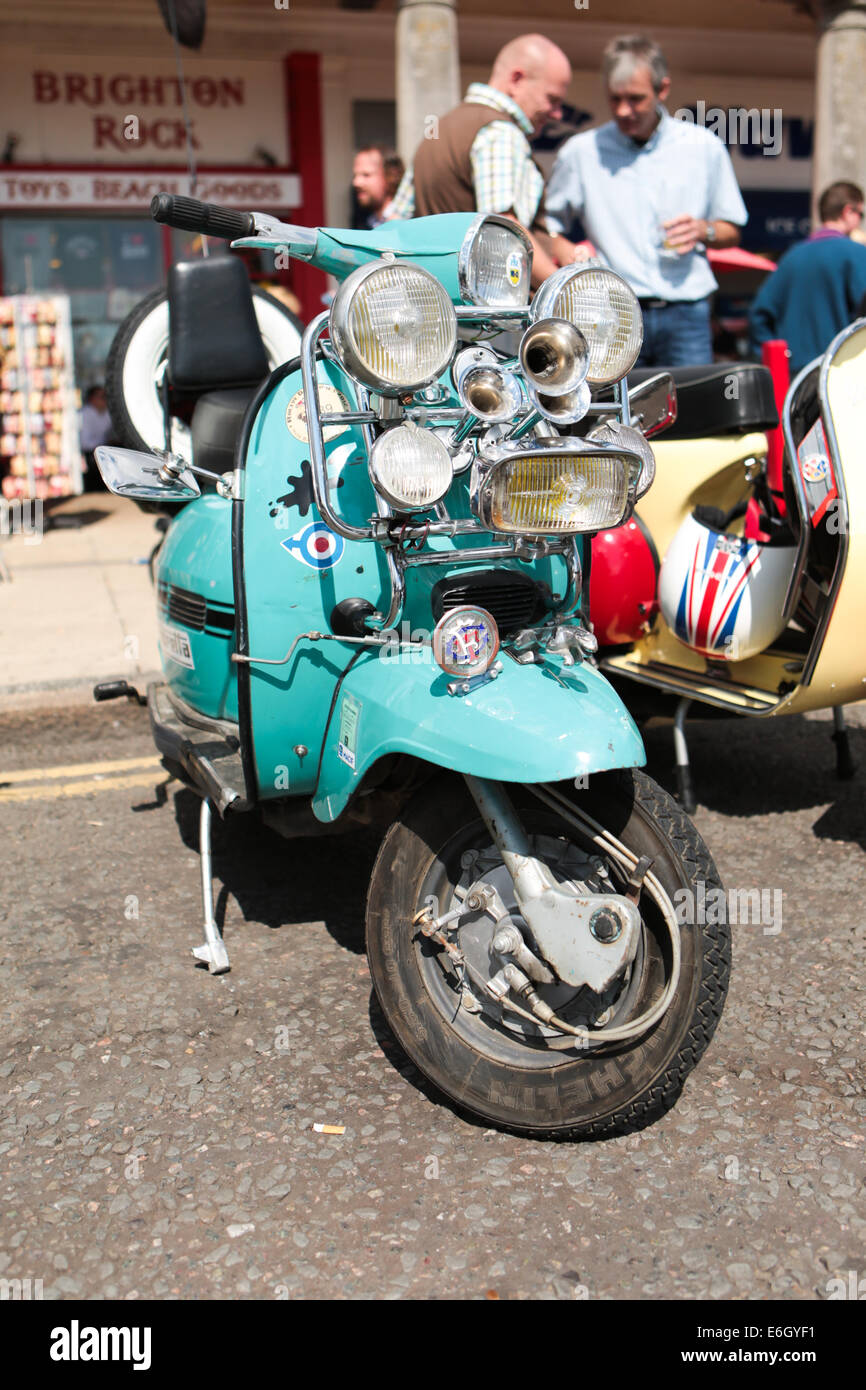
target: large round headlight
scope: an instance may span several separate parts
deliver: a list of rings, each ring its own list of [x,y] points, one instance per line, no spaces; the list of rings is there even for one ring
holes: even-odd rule
[[[412,421],[387,429],[373,444],[369,459],[370,476],[376,490],[398,511],[422,511],[432,506],[444,496],[450,486],[453,475],[451,456],[444,442],[434,434],[418,427]]]
[[[639,354],[643,339],[643,325],[640,307],[634,292],[620,276],[606,268],[565,266],[561,268],[546,280],[533,301],[532,316],[535,321],[549,316],[568,319],[583,332],[589,345],[589,367],[586,379],[591,385],[603,385],[618,381],[631,370]]]
[[[529,303],[532,245],[524,231],[511,219],[493,215],[479,217],[471,225],[465,237],[458,256],[458,277],[462,298],[476,304],[519,307]]]
[[[435,381],[448,366],[455,351],[457,326],[454,307],[445,288],[430,272],[408,263],[374,262],[352,272],[337,291],[330,312],[330,335],[341,361],[351,375],[382,395],[393,396],[412,393]]]

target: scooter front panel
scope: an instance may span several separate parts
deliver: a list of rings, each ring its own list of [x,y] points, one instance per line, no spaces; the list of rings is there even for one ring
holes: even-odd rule
[[[261,407],[253,427],[244,468],[243,547],[249,654],[255,658],[282,659],[300,634],[311,631],[329,633],[335,605],[350,597],[365,599],[376,609],[387,609],[390,591],[384,555],[379,545],[345,539],[325,526],[314,502],[301,375],[298,370],[277,383]],[[301,641],[287,665],[250,664],[250,691],[252,742],[260,798],[310,794],[315,784],[324,730],[337,682],[359,649],[350,643]],[[367,469],[364,441],[359,425],[329,427],[324,436],[332,504],[339,515],[358,524],[377,511]],[[358,409],[352,381],[333,362],[318,363],[322,410]]]

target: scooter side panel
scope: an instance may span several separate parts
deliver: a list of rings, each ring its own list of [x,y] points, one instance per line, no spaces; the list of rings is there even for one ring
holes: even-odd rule
[[[602,674],[588,664],[568,667],[558,660],[522,665],[505,656],[501,676],[466,695],[449,695],[447,686],[452,679],[433,664],[429,649],[422,653],[364,653],[342,682],[328,726],[313,806],[317,818],[328,823],[340,815],[368,768],[388,753],[408,753],[442,768],[508,782],[529,783],[563,780],[615,768],[644,765],[646,755],[636,726],[617,695]]]
[[[189,503],[174,520],[159,551],[155,573],[159,617],[158,636],[163,670],[172,689],[192,707],[211,717],[237,720],[237,689],[236,668],[230,657],[234,649],[235,608],[232,575],[231,530],[231,502],[212,493]]]
[[[836,601],[810,685],[798,687],[782,708],[789,713],[844,704],[866,698],[866,642],[863,637],[863,595],[866,590],[866,472],[861,463],[866,412],[866,325],[846,338],[833,357],[827,373],[827,400],[838,453],[832,466],[844,468],[844,489],[848,508],[833,503],[822,522],[830,528],[847,527],[847,558]]]
[[[651,535],[661,561],[683,522],[698,504],[712,505],[726,510],[744,497],[747,491],[742,462],[747,457],[763,457],[768,450],[765,434],[752,433],[745,435],[665,442],[663,434],[651,442],[657,465],[654,484],[640,501],[636,510]]]

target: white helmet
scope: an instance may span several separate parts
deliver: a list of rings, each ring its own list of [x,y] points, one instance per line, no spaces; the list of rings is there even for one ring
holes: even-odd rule
[[[669,628],[686,646],[711,658],[738,661],[759,654],[779,636],[785,627],[782,609],[793,565],[795,546],[773,546],[720,531],[691,514],[679,529],[665,555],[659,578],[659,598],[662,615]]]

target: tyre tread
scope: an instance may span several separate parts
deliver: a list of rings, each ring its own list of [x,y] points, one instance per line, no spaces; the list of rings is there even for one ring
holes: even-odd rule
[[[689,1025],[667,1067],[633,1098],[597,1120],[585,1119],[579,1123],[550,1126],[488,1118],[488,1122],[530,1138],[565,1141],[609,1139],[644,1128],[661,1117],[674,1105],[686,1080],[708,1048],[723,1011],[731,967],[731,935],[726,913],[721,913],[722,920],[701,923],[700,975]],[[686,871],[684,877],[693,884],[703,881],[708,886],[722,887],[715,865],[697,830],[673,797],[640,769],[624,769],[607,775],[618,793],[657,826]],[[394,848],[401,855],[405,846],[394,845],[393,837],[403,831],[403,822],[396,822],[383,841],[371,877],[370,893]],[[476,1118],[480,1112],[462,1101],[450,1091],[451,1104]]]

